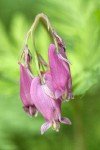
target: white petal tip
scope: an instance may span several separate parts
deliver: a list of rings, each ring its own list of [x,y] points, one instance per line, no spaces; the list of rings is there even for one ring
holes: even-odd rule
[[[72,125],[72,121],[71,123],[70,119],[66,118],[62,118],[61,117],[60,122],[65,124]]]
[[[42,135],[51,127],[51,123],[49,122],[45,122],[41,127],[41,135]]]

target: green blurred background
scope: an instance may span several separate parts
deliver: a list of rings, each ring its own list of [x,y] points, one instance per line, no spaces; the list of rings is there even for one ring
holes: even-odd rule
[[[100,150],[100,59],[100,1],[98,0],[54,0],[16,0],[18,1],[10,0],[0,0],[0,150],[52,150]],[[67,48],[67,54],[69,59],[72,64],[71,69],[73,80],[73,92],[76,98],[68,103],[63,103],[62,110],[62,115],[70,118],[73,124],[72,126],[63,125],[61,124],[60,132],[57,133],[50,129],[42,137],[40,134],[40,127],[44,122],[44,120],[40,114],[37,118],[31,118],[26,115],[22,108],[22,103],[19,96],[19,70],[18,59],[26,32],[28,31],[36,15],[41,12],[45,13],[49,18],[53,26],[61,37],[63,38],[66,44]],[[46,58],[47,49],[50,42],[48,35],[43,26],[40,24],[37,29],[36,38],[36,44],[37,48],[42,54],[44,53]]]

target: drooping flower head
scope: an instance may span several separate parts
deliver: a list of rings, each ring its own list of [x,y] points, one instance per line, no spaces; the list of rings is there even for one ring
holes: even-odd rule
[[[70,69],[70,64],[69,60],[68,60],[65,52],[66,52],[65,44],[64,43],[61,37],[59,36],[58,35],[55,31],[53,33],[57,41],[58,45],[58,55],[59,57],[62,62],[62,63],[66,70],[68,74],[67,76],[68,76],[67,92],[67,99],[66,100],[74,99],[74,97],[72,93],[72,79]]]
[[[71,90],[72,86],[71,77],[69,65],[69,62],[68,62],[65,54],[63,49],[59,48],[59,53],[56,52],[56,49],[54,44],[50,44],[49,49],[48,55],[49,59],[50,66],[50,70],[52,81],[53,86],[55,90],[55,94],[56,98],[57,98],[65,94],[67,94],[67,99],[70,99],[71,97]]]
[[[71,124],[71,121],[67,118],[62,118],[61,113],[61,100],[59,99],[55,101],[54,99],[48,96],[45,92],[45,85],[46,87],[45,83],[43,86],[41,83],[41,81],[39,77],[35,77],[32,81],[31,88],[30,87],[30,92],[32,100],[34,103],[39,112],[40,112],[45,119],[46,120],[46,124],[45,122],[41,127],[41,133],[43,134],[48,128],[53,127],[57,132],[59,129],[60,125],[59,123],[61,122],[67,124]]]
[[[24,105],[23,107],[26,112],[31,116],[34,116],[35,115],[37,111],[35,106],[33,102],[32,101],[30,94],[30,89],[31,83],[33,78],[30,70],[29,59],[30,61],[29,57],[30,57],[28,53],[26,53],[25,52],[24,58],[25,56],[25,60],[27,65],[25,67],[25,64],[19,63],[20,67],[20,96],[22,101]],[[26,52],[26,48],[25,51]]]
[[[23,107],[26,112],[31,116],[33,116],[37,114],[37,112],[40,112],[44,118],[46,122],[41,126],[41,134],[43,134],[47,129],[51,127],[55,130],[58,131],[60,126],[60,122],[71,125],[71,121],[67,118],[63,118],[61,112],[61,105],[65,95],[65,99],[67,98],[68,100],[72,98],[72,81],[69,62],[66,56],[65,52],[65,48],[64,44],[62,40],[53,29],[46,15],[42,14],[38,14],[40,15],[37,15],[35,20],[31,27],[26,36],[25,43],[25,47],[22,53],[21,57],[24,60],[19,62],[20,68],[20,96],[24,106]],[[37,24],[40,20],[40,17],[44,21],[46,21],[47,26],[48,30],[51,30],[51,32],[54,42],[54,44],[50,44],[48,51],[48,55],[49,63],[48,65],[43,58],[35,48],[34,41],[33,44],[34,56],[34,60],[36,65],[35,68],[37,72],[37,76],[34,76],[32,72],[30,63],[32,62],[32,56],[28,48],[28,40],[31,36],[33,41],[34,32]]]

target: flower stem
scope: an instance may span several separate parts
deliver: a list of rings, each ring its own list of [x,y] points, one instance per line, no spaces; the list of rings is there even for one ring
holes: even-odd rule
[[[40,69],[38,56],[35,48],[35,45],[34,40],[35,42],[34,37],[34,33],[38,24],[41,18],[43,22],[44,20],[45,25],[46,23],[47,28],[50,33],[50,35],[51,35],[53,40],[56,47],[57,52],[58,50],[58,46],[57,41],[54,35],[54,30],[48,18],[45,14],[41,13],[36,16],[34,21],[30,29],[27,33],[26,35],[25,44],[28,45],[28,40],[31,35],[32,39],[34,52],[35,61],[38,74],[40,76],[42,84],[43,82],[44,84],[44,80],[41,74]]]
[[[36,66],[38,74],[41,80],[41,83],[44,84],[44,80],[41,74],[39,64],[38,58],[35,47],[34,41],[32,40],[33,44],[34,55],[35,61]],[[33,39],[33,33],[31,32],[32,39]]]
[[[50,31],[51,34],[49,35],[52,35],[52,38],[56,47],[56,50],[58,50],[58,46],[57,41],[54,35],[54,30],[48,18],[45,14],[41,13],[36,16],[34,21],[29,31],[27,32],[26,37],[26,45],[28,42],[29,37],[31,34],[31,32],[34,34],[36,28],[41,18],[43,22],[44,20],[45,25],[46,24],[48,31]],[[33,39],[34,41],[34,38]]]

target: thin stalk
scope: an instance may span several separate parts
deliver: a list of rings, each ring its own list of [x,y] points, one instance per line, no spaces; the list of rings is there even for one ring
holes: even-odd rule
[[[38,58],[35,47],[34,41],[32,39],[33,45],[34,54],[35,62],[38,74],[41,80],[41,83],[44,84],[44,82],[43,78],[41,74],[39,65]],[[33,33],[31,31],[31,35],[33,39]]]
[[[48,18],[45,14],[41,13],[36,16],[34,21],[29,31],[27,32],[26,37],[26,44],[28,44],[28,40],[31,34],[32,31],[33,35],[35,31],[38,24],[40,20],[40,19],[45,22],[45,23],[47,27],[48,31],[50,31],[51,34],[49,35],[52,35],[53,40],[56,47],[56,50],[58,50],[58,46],[57,41],[53,33],[54,33],[54,30]],[[33,39],[34,41],[34,38]]]
[[[40,21],[40,19],[46,24],[47,28],[50,33],[50,36],[52,36],[52,38],[56,47],[56,51],[58,51],[58,46],[56,38],[54,35],[54,31],[55,32],[47,16],[42,13],[41,13],[36,16],[34,21],[30,29],[27,33],[26,35],[25,44],[28,45],[28,41],[30,36],[32,37],[33,46],[35,61],[37,70],[39,77],[40,75],[41,81],[43,84],[45,83],[40,71],[39,61],[37,53],[35,47],[35,45],[34,40],[35,42],[34,37],[35,31],[37,26]]]

